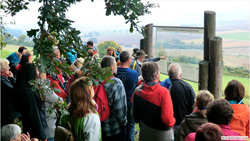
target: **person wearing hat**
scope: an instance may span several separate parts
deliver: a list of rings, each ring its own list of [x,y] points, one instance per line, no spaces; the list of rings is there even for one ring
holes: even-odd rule
[[[133,60],[134,58],[135,60],[136,52],[140,50],[139,48],[134,48],[133,51],[133,55],[132,53]]]
[[[148,55],[142,50],[138,50],[135,55],[134,57],[136,58],[132,60],[130,64],[130,68],[137,71],[139,77],[140,76],[142,75],[141,70],[141,66],[144,62],[151,61],[155,62],[161,60],[159,59],[164,59],[168,56],[166,55],[159,57],[158,57],[147,59],[144,58]]]

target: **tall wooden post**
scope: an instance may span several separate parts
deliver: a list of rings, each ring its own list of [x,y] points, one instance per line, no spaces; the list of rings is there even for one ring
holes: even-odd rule
[[[144,50],[144,39],[141,39],[140,42],[140,50]]]
[[[209,68],[209,55],[210,57],[209,50],[209,41],[214,35],[215,37],[216,23],[216,13],[212,11],[205,11],[204,14],[204,61],[201,61],[199,64],[199,90],[209,90]]]
[[[209,85],[209,91],[213,94],[215,99],[217,99],[221,98],[222,94],[222,83],[223,67],[223,63],[222,46],[222,38],[215,36],[210,39],[210,49],[209,47],[210,53],[209,62],[210,62]]]
[[[144,50],[146,54],[148,54],[147,58],[151,58],[152,56],[152,45],[153,39],[152,41],[153,37],[153,25],[152,23],[147,25],[146,26],[145,32],[146,36],[144,39]]]
[[[204,16],[204,60],[209,60],[209,41],[211,38],[211,37],[215,36],[216,24],[216,13],[212,11],[205,11]]]

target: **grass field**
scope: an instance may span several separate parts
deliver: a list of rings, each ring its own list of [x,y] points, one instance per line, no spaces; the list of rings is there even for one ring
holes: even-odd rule
[[[0,56],[1,60],[3,58],[7,58],[8,56],[9,55],[13,52],[18,51],[18,48],[21,46],[13,45],[7,45],[6,47],[1,50]],[[30,47],[25,47],[29,50],[32,50],[34,48]]]

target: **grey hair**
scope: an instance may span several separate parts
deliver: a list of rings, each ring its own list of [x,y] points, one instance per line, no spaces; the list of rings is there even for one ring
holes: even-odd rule
[[[142,72],[142,76],[145,82],[150,82],[156,79],[155,76],[155,75],[159,73],[159,67],[157,63],[153,62],[149,61],[151,62],[146,62],[142,64],[141,70]]]
[[[18,125],[14,124],[10,124],[3,126],[1,129],[1,140],[4,141],[9,141],[11,139],[16,139],[19,134],[21,134],[21,129]]]
[[[0,59],[0,62],[1,70],[3,70],[7,68],[8,68],[9,64],[9,61],[6,59]]]
[[[182,71],[180,65],[177,63],[171,63],[168,68],[168,74],[171,79],[177,78],[181,75]]]
[[[128,51],[122,51],[120,55],[120,59],[121,63],[123,63],[127,61],[131,56],[131,53]]]
[[[104,57],[103,58],[101,62],[101,66],[102,68],[111,67],[111,65],[115,65],[116,62],[114,57],[112,56],[107,55]]]

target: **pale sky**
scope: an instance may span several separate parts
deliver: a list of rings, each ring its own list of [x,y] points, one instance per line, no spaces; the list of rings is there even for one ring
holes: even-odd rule
[[[208,11],[207,10],[216,12],[216,22],[223,21],[238,19],[249,19],[250,7],[250,0],[196,0],[192,1],[188,0],[150,0],[151,3],[160,3],[160,8],[152,8],[151,10],[152,14],[140,17],[141,25],[145,25],[151,23],[155,25],[168,26],[192,25],[203,26],[204,16],[204,11]],[[105,7],[104,0],[96,0],[92,3],[91,0],[83,0],[82,2],[72,5],[67,13],[68,19],[75,21],[72,27],[76,27],[82,31],[97,30],[103,30],[122,29],[126,28],[129,29],[129,25],[126,25],[124,20],[122,16],[105,16]],[[22,11],[12,18],[16,21],[16,25],[7,25],[11,28],[22,29],[28,30],[32,28],[37,28],[38,14],[39,16],[38,10],[39,4],[32,2],[29,7],[29,10]],[[4,21],[7,21],[11,18],[5,18]]]

